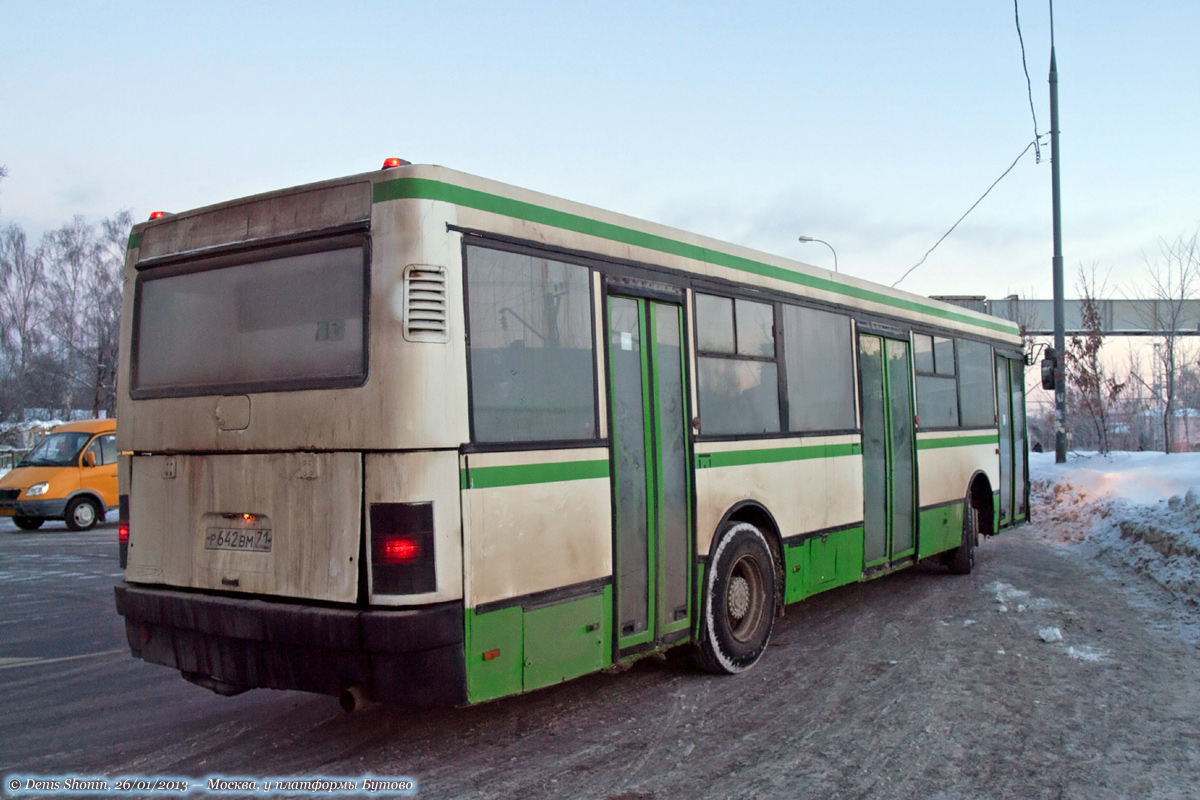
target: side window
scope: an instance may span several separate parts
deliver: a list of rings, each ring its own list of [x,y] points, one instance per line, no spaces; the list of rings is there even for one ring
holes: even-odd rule
[[[945,337],[913,334],[914,365],[916,373],[917,412],[922,428],[955,427],[959,426],[959,415],[954,348],[954,340]]]
[[[701,432],[709,435],[780,432],[779,384],[774,342],[774,307],[769,304],[696,293],[695,307],[698,354],[697,358]]]
[[[993,359],[992,348],[987,344],[966,340],[958,340],[958,358],[962,424],[966,427],[992,427],[996,426]]]
[[[99,437],[92,441],[85,452],[85,461],[87,453],[91,453],[94,458],[94,466],[100,466],[117,462],[117,453],[115,443],[115,434],[107,434]]]
[[[784,305],[782,316],[788,405],[789,429],[796,432],[845,430],[857,428],[855,406],[855,381],[850,318],[843,315],[804,307]]]
[[[117,463],[118,452],[115,443],[115,434],[108,434],[101,437],[100,441],[102,458],[98,463],[102,463],[106,465]]]
[[[590,271],[585,267],[528,255],[468,246],[466,257],[471,397],[475,442],[557,441],[594,439],[596,435],[594,345]]]

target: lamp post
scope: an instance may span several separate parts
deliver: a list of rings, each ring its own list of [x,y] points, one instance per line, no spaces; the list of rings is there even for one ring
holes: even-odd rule
[[[1063,263],[1061,221],[1060,164],[1058,106],[1058,76],[1055,56],[1053,24],[1053,7],[1050,1],[1051,45],[1049,81],[1052,184],[1052,230],[1053,244],[1052,267],[1054,325],[1054,342],[1058,358],[1055,377],[1055,441],[1056,463],[1065,463],[1068,445],[1066,388],[1064,364],[1065,360],[1065,330]]]
[[[827,242],[823,240],[808,236],[800,236],[798,238],[801,243],[816,242],[827,245],[833,254],[834,260],[834,269],[835,273],[838,272],[838,264],[836,250]]]

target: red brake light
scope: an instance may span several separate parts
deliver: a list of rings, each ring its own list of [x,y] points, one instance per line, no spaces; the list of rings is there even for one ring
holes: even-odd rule
[[[124,545],[128,543],[129,537],[129,523],[126,521],[120,521],[118,528],[118,534],[119,544]]]
[[[395,157],[389,157],[384,160],[382,169],[386,169],[409,165],[411,164],[411,162]]]
[[[162,218],[165,216],[165,212],[161,211],[152,211],[149,217],[150,220],[154,220]]]
[[[371,503],[369,510],[371,549],[371,593],[387,595],[418,594],[436,591],[437,585],[434,532],[433,502],[417,503]]]
[[[404,536],[393,536],[386,539],[383,543],[382,553],[384,562],[392,564],[407,564],[415,562],[420,554],[420,545],[415,539]]]

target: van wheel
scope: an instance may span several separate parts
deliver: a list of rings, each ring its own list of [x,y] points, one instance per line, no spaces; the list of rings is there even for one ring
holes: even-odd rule
[[[752,667],[765,651],[774,622],[776,606],[775,570],[770,548],[762,532],[751,523],[741,522],[729,526],[721,535],[711,554],[705,582],[703,640],[697,647],[696,660],[704,670],[720,674],[734,674]]]
[[[15,516],[12,521],[17,527],[23,530],[35,530],[41,527],[45,520],[41,518]]]
[[[90,499],[81,497],[70,501],[65,511],[65,521],[68,528],[73,531],[86,531],[95,526],[98,518],[98,510],[96,504]]]
[[[973,505],[970,491],[964,500],[963,538],[958,548],[945,554],[945,563],[951,572],[957,574],[968,574],[972,571],[974,563],[974,552],[976,540],[979,534],[979,511]]]

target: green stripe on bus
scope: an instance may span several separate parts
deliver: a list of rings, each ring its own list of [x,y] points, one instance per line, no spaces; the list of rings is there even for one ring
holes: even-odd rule
[[[857,455],[861,454],[861,446],[857,443],[832,445],[818,445],[765,449],[718,452],[696,455],[696,469],[764,464]]]
[[[942,438],[918,440],[917,449],[924,450],[963,446],[982,445],[994,445],[998,443],[998,434],[961,437],[946,437]]]
[[[460,471],[460,483],[465,488],[477,489],[601,478],[607,478],[609,474],[609,462],[604,460],[484,467],[474,467]]]
[[[861,287],[852,286],[819,277],[605,222],[431,179],[419,178],[400,178],[373,184],[373,202],[382,202],[399,199],[424,199],[442,201],[562,229],[725,267],[841,295],[1013,335],[1019,333],[1016,325],[998,320],[992,322]]]
[[[131,232],[126,249],[129,250],[140,248],[142,240],[142,232]]]

